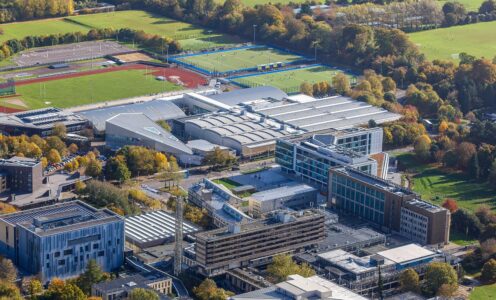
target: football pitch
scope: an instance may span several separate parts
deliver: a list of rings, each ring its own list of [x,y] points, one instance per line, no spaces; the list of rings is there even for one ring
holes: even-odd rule
[[[51,106],[63,108],[108,101],[145,95],[181,89],[181,87],[166,81],[157,81],[153,75],[148,75],[149,71],[137,69],[139,70],[128,70],[116,71],[77,77],[59,79],[50,81],[38,82],[25,85],[20,85],[16,87],[16,91],[26,106],[31,109],[41,108]]]
[[[193,25],[149,13],[144,11],[133,10],[75,16],[64,18],[57,18],[2,24],[0,26],[4,33],[0,37],[0,43],[13,38],[22,39],[27,36],[37,36],[78,32],[86,33],[93,28],[111,28],[115,29],[126,28],[141,30],[149,34],[156,34],[162,36],[170,37],[179,41],[184,50],[199,50],[201,49],[236,44],[240,42],[239,38],[232,36],[218,33]]]
[[[275,49],[264,47],[259,47],[255,48],[250,48],[227,51],[223,51],[197,55],[181,57],[177,59],[177,60],[210,72],[224,72],[251,68],[255,68],[259,65],[279,62],[288,63],[305,59],[302,56],[285,52]]]
[[[299,92],[301,84],[305,82],[312,84],[324,81],[331,83],[333,77],[343,71],[324,66],[315,66],[311,67],[298,69],[293,69],[285,71],[236,78],[231,81],[249,87],[263,86],[268,85],[276,87],[288,93],[292,93]]]
[[[483,57],[491,59],[496,55],[496,21],[484,22],[472,24],[423,31],[409,34],[410,39],[419,47],[420,51],[426,55],[428,59],[458,60],[458,55],[463,52],[478,57]]]

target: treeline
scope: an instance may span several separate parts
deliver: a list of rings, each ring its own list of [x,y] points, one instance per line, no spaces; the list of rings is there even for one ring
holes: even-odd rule
[[[11,39],[4,42],[0,47],[0,61],[26,49],[64,44],[68,44],[86,41],[90,41],[106,39],[114,39],[119,41],[132,42],[155,52],[163,52],[168,48],[170,53],[176,53],[181,51],[180,44],[171,38],[148,34],[143,31],[126,28],[118,29],[102,28],[104,29],[91,29],[86,33],[78,32],[62,34],[56,34],[40,36],[28,36],[20,40],[16,39]]]
[[[492,21],[496,20],[496,0],[485,0],[481,5],[477,11],[467,11],[463,4],[457,1],[447,2],[443,5],[442,9],[444,17],[442,24],[445,27],[475,23],[483,21]]]
[[[0,23],[33,19],[38,18],[44,18],[71,15],[74,11],[74,4],[73,0],[15,0],[11,1],[7,1],[2,3],[0,11]]]

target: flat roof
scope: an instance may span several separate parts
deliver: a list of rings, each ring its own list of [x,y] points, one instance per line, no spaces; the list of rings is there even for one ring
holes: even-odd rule
[[[0,219],[14,226],[20,226],[38,235],[49,235],[78,229],[111,222],[121,221],[122,218],[108,209],[97,209],[81,201],[77,200],[38,208],[31,209],[6,215],[0,216]]]
[[[160,210],[125,218],[125,236],[141,243],[151,242],[160,239],[174,238],[175,234],[175,224],[176,220],[175,215]],[[186,235],[200,231],[199,227],[188,222],[183,222],[183,233]]]
[[[295,184],[290,184],[283,186],[258,192],[252,194],[251,197],[259,201],[269,201],[280,198],[285,197],[297,195],[310,192],[317,192],[317,189],[309,185],[302,183],[293,183]]]
[[[2,115],[0,117],[0,124],[8,126],[15,126],[27,128],[52,128],[56,123],[61,123],[67,126],[87,122],[86,117],[74,114],[74,113],[51,107],[44,108]]]
[[[77,112],[89,120],[98,131],[105,131],[105,122],[109,119],[121,113],[142,113],[154,121],[175,119],[185,117],[185,113],[176,105],[172,101],[156,99],[155,100],[138,103],[134,103],[122,105],[112,106]]]
[[[435,255],[436,253],[431,251],[416,244],[410,244],[379,252],[377,254],[383,257],[396,263],[402,264],[411,261],[416,260]]]
[[[279,89],[275,87],[269,86],[260,86],[251,88],[239,89],[214,95],[207,96],[213,99],[227,105],[234,106],[244,102],[252,101],[260,99],[272,98],[273,99],[281,100],[289,96],[286,93]]]
[[[8,159],[0,159],[0,166],[5,166],[26,167],[32,167],[40,163],[40,161],[36,160],[37,159],[22,157],[15,156]]]

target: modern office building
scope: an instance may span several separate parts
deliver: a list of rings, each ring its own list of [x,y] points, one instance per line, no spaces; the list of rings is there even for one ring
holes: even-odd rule
[[[138,274],[126,277],[123,277],[95,284],[94,283],[91,289],[91,296],[99,297],[105,300],[114,300],[127,299],[132,290],[138,288],[149,290],[153,290],[159,293],[160,299],[171,299],[165,295],[170,295],[172,292],[172,278],[156,273],[146,273],[144,274]]]
[[[239,197],[235,195],[221,185],[214,182],[206,178],[204,178],[199,182],[191,186],[188,191],[188,201],[201,208],[204,208],[212,219],[213,223],[216,227],[222,227],[226,226],[252,222],[253,219],[237,208],[243,200]]]
[[[412,191],[380,178],[349,167],[332,168],[329,173],[329,185],[328,202],[329,206],[343,212],[377,224],[383,230],[397,232],[422,244],[446,244],[449,240],[450,214],[448,210],[422,201],[418,195]]]
[[[64,278],[77,276],[85,270],[87,262],[91,259],[95,260],[106,273],[121,267],[124,259],[124,219],[107,209],[96,209],[80,201],[72,201],[0,216],[0,254],[12,259],[19,268],[26,273],[40,276],[44,283],[55,277]]]
[[[253,216],[258,217],[266,213],[286,208],[303,208],[316,207],[318,190],[306,184],[298,183],[292,183],[276,188],[258,192],[252,194],[247,198],[249,203],[249,211]]]
[[[241,267],[258,266],[270,263],[272,256],[281,253],[291,253],[314,247],[317,243],[325,238],[324,215],[315,209],[297,212],[279,211],[264,219],[250,223],[225,227],[196,234],[195,253],[200,272],[207,276],[212,276],[224,273],[227,270]]]
[[[105,138],[107,146],[113,149],[117,149],[129,145],[134,145],[146,147],[177,156],[184,154],[193,154],[190,148],[180,141],[173,135],[165,130],[159,125],[143,113],[122,113],[111,118],[106,121],[105,129]]]
[[[8,191],[13,194],[20,193],[31,193],[42,187],[43,183],[43,170],[41,162],[34,159],[22,157],[13,157],[9,159],[0,159],[0,176],[2,184],[0,192],[4,192]]]
[[[230,297],[229,300],[258,300],[262,299],[267,300],[282,300],[293,299],[304,300],[311,299],[334,300],[367,300],[367,299],[342,286],[316,275],[306,278],[299,275],[290,275],[287,280],[272,286],[242,294]]]
[[[73,113],[68,111],[64,111],[56,108],[44,108],[42,109],[32,110],[9,114],[0,116],[0,131],[5,134],[10,135],[19,135],[24,134],[30,136],[35,134],[43,137],[51,135],[55,125],[62,124],[66,126],[68,133],[78,133],[89,125],[88,120],[82,116]]]
[[[340,131],[332,130],[316,134],[304,134],[293,137],[277,139],[275,153],[276,161],[281,167],[283,171],[293,174],[302,179],[316,184],[324,190],[327,190],[328,177],[328,170],[333,167],[340,166],[351,166],[367,173],[383,177],[387,176],[388,164],[389,161],[387,153],[382,153],[382,128],[362,129],[364,128],[353,128]],[[381,157],[381,159],[375,159],[370,156],[374,154]]]
[[[457,267],[458,260],[448,255],[434,252],[412,243],[402,246],[378,252],[374,254],[363,256],[359,256],[352,253],[339,249],[317,254],[317,264],[326,270],[326,277],[345,287],[364,296],[370,297],[375,299],[377,295],[379,272],[380,269],[383,285],[383,291],[384,295],[392,295],[399,287],[399,275],[406,269],[411,268],[418,272],[419,276],[423,276],[429,263],[436,261],[447,262]]]

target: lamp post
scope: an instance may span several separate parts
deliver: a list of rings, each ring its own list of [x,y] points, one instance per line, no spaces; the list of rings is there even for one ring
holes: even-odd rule
[[[256,29],[257,25],[255,23],[253,26],[253,44],[257,43],[256,42]]]

